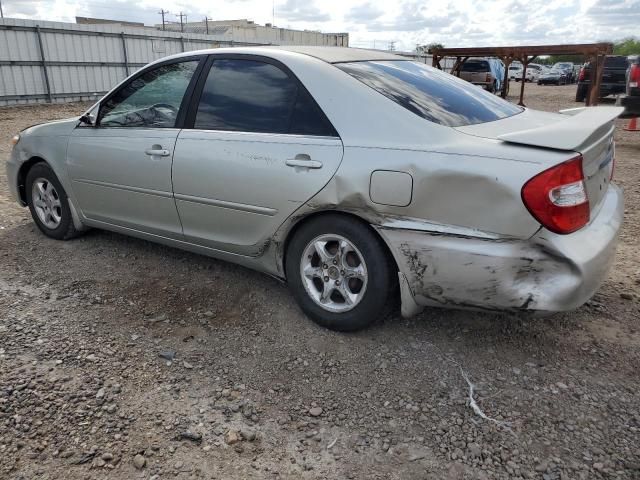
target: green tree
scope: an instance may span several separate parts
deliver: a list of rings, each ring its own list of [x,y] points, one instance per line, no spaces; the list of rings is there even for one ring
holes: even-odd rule
[[[435,49],[440,49],[444,48],[444,45],[440,43],[429,43],[431,44],[421,45],[417,45],[416,48],[416,52],[420,54],[430,54]]]
[[[640,54],[640,40],[635,37],[629,37],[614,43],[614,54],[619,55],[624,55],[626,56],[636,54]]]

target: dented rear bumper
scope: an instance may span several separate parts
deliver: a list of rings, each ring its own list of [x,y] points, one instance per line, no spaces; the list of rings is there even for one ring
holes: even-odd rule
[[[438,306],[502,311],[506,310],[517,311],[527,310],[553,312],[575,309],[587,301],[601,285],[613,261],[623,214],[623,191],[611,184],[596,216],[588,226],[570,235],[558,235],[542,229],[528,240],[478,237],[471,235],[413,229],[384,226],[376,227],[390,248],[398,264],[402,298],[402,312],[404,316],[415,315],[425,306]]]

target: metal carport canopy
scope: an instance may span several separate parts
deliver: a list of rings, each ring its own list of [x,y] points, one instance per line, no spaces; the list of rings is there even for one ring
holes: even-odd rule
[[[526,66],[541,55],[582,55],[595,66],[595,81],[590,82],[589,93],[587,97],[587,105],[595,105],[598,101],[605,55],[612,54],[614,45],[610,43],[594,43],[589,44],[546,45],[524,46],[487,47],[453,48],[432,49],[431,53],[433,57],[433,66],[441,69],[440,60],[445,57],[456,57],[456,62],[451,70],[452,74],[459,76],[461,67],[467,59],[474,57],[496,57],[501,59],[505,65],[505,76],[501,96],[505,99],[508,87],[508,67],[515,60],[519,61],[524,65],[521,87],[519,104],[523,106],[524,88],[526,73]]]

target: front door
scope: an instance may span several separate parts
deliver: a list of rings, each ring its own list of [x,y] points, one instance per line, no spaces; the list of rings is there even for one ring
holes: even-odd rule
[[[171,177],[172,161],[181,113],[186,107],[183,101],[201,58],[190,57],[152,67],[125,84],[101,103],[95,127],[79,126],[71,136],[67,153],[67,163],[74,193],[83,214],[90,220],[175,238],[182,238],[182,229],[173,197]]]
[[[268,239],[293,212],[325,186],[335,173],[342,159],[343,147],[340,138],[306,89],[283,67],[272,62],[237,57],[225,58],[216,56],[203,84],[199,102],[190,115],[193,128],[186,128],[179,133],[174,156],[173,179],[175,199],[187,240],[213,248],[245,255],[259,255]]]

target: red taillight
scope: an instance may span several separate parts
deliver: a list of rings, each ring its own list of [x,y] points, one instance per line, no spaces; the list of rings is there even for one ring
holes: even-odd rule
[[[639,86],[640,80],[640,65],[634,63],[631,67],[629,75],[629,86],[633,88],[637,88]]]
[[[582,67],[579,72],[578,81],[584,81],[585,79],[585,69],[586,68]]]
[[[588,223],[590,218],[590,211],[582,167],[582,155],[546,170],[529,180],[522,189],[522,198],[525,205],[530,212],[544,227],[553,232],[561,234],[568,234],[580,229]]]

